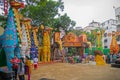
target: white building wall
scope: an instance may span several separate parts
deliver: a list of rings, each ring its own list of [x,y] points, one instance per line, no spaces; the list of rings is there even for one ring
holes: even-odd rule
[[[117,24],[117,31],[119,31],[120,33],[120,7],[119,7],[115,9],[115,14],[117,22],[116,26]],[[120,34],[117,39],[117,42],[120,47]]]
[[[119,7],[115,9],[115,14],[117,22],[117,31],[120,31],[120,7]]]
[[[104,22],[101,24],[101,29],[102,27],[105,31],[102,41],[103,41],[103,48],[110,48],[111,41],[112,39],[112,35],[110,36],[108,36],[108,33],[111,33],[111,35],[113,31],[116,32],[117,30],[116,24],[116,20],[112,19],[111,19],[109,20],[108,20]]]
[[[100,23],[99,22],[95,22],[93,21],[88,25],[96,28],[100,27]]]
[[[90,23],[89,24],[89,25],[84,28],[83,27],[83,31],[90,32],[93,30],[98,29],[100,27],[100,23],[99,22],[95,22],[94,20]]]

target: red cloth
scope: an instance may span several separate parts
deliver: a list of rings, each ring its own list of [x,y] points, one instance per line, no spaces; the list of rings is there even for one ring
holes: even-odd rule
[[[38,64],[34,64],[34,69],[37,69],[38,68]]]
[[[18,67],[18,63],[20,63],[20,60],[17,58],[13,58],[11,61],[11,63],[14,65],[12,67],[15,69],[19,68]]]

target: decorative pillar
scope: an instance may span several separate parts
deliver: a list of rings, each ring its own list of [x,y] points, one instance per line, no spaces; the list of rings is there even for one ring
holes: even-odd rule
[[[50,32],[52,29],[53,28],[46,27],[45,28],[42,24],[41,27],[43,34],[43,61],[46,62],[50,62],[50,54],[51,56],[50,49]]]

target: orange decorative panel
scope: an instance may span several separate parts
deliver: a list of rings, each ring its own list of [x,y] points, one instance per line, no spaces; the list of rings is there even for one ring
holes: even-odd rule
[[[63,44],[64,47],[78,47],[82,46],[81,43],[78,38],[75,34],[70,32],[71,33],[69,33],[64,37]]]
[[[80,42],[75,42],[77,43],[73,42],[74,43],[70,42],[67,42],[63,43],[63,46],[66,47],[78,47],[82,46]]]
[[[60,32],[55,32],[54,35],[54,42],[56,42],[60,41]]]

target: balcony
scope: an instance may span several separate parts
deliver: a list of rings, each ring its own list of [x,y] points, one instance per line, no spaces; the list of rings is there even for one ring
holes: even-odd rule
[[[120,20],[117,21],[117,26],[120,26]]]

